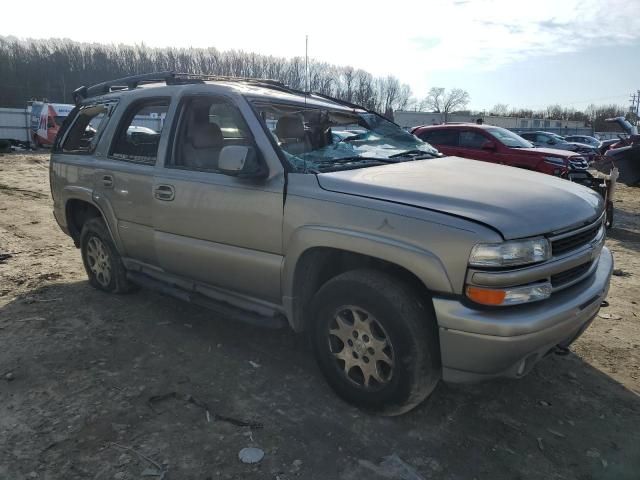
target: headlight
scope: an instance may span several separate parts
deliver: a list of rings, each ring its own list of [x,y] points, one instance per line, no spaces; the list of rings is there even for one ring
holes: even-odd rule
[[[509,241],[501,243],[491,244],[478,244],[474,246],[471,252],[469,260],[469,265],[479,267],[502,267],[524,265],[548,260],[551,256],[551,250],[549,242],[546,238],[540,238],[517,241]]]
[[[547,163],[557,166],[566,166],[566,164],[565,159],[564,159],[560,157],[554,157],[550,156],[548,157],[544,157],[544,161]]]
[[[545,282],[525,286],[501,289],[490,289],[472,286],[467,286],[466,291],[467,297],[473,301],[482,305],[501,306],[505,306],[532,302],[546,299],[551,295],[552,289],[550,282]]]

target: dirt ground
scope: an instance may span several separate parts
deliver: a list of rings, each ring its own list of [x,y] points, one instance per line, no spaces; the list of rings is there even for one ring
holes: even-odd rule
[[[210,312],[149,291],[123,296],[106,295],[88,286],[78,250],[58,228],[52,215],[48,181],[48,155],[0,155],[0,254],[12,254],[0,263],[0,480],[37,479],[158,479],[164,470],[164,479],[344,479],[640,479],[640,187],[619,187],[615,225],[606,241],[614,253],[617,269],[609,295],[610,304],[565,357],[549,356],[523,379],[462,386],[441,384],[427,402],[409,414],[392,419],[366,415],[339,400],[321,378],[304,339],[287,330],[264,330],[214,317]],[[248,466],[237,459],[243,447],[258,447],[266,452],[263,461]],[[255,424],[242,427],[233,419]]]

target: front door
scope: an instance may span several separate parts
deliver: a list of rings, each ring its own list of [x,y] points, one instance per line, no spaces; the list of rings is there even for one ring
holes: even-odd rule
[[[216,287],[241,293],[258,299],[280,303],[280,272],[282,261],[282,233],[284,177],[281,173],[262,180],[243,179],[223,174],[216,168],[221,149],[231,145],[246,145],[257,149],[254,138],[241,113],[232,101],[219,97],[198,95],[184,98],[181,105],[173,143],[164,165],[156,170],[153,188],[154,241],[158,263],[165,271]]]
[[[477,160],[497,163],[498,161],[495,153],[495,149],[487,149],[483,148],[487,142],[491,141],[491,139],[478,131],[470,130],[461,130],[459,136],[459,140],[457,154],[462,157]]]

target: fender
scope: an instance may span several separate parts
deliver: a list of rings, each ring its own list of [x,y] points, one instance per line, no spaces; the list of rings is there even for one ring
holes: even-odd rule
[[[65,208],[65,218],[67,214],[68,202],[71,200],[80,200],[90,204],[98,210],[103,218],[113,241],[120,254],[124,254],[123,246],[118,234],[117,225],[117,221],[113,209],[107,199],[99,195],[90,188],[72,185],[63,187],[66,193]]]
[[[357,253],[380,259],[404,268],[414,274],[429,290],[445,293],[454,293],[451,282],[442,263],[438,257],[429,251],[404,242],[370,233],[320,225],[310,225],[299,228],[293,233],[287,246],[287,252],[283,263],[281,280],[283,292],[283,304],[288,318],[295,329],[300,320],[295,318],[293,305],[294,277],[297,264],[304,252],[315,247],[325,247]]]

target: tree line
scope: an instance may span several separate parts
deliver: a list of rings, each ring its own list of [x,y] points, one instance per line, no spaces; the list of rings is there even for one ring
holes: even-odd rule
[[[0,107],[24,107],[27,101],[45,99],[54,103],[72,103],[72,93],[77,87],[140,73],[159,71],[170,71],[227,76],[272,79],[281,81],[290,87],[302,90],[307,90],[306,66],[304,57],[284,58],[235,50],[221,51],[215,48],[153,48],[143,45],[110,45],[81,43],[65,39],[25,40],[0,36]],[[393,76],[376,77],[364,70],[311,60],[309,64],[308,86],[310,90],[362,105],[369,109],[384,113],[406,109],[412,97],[411,89]]]
[[[490,115],[505,116],[509,116],[521,118],[543,118],[584,122],[584,126],[593,127],[595,131],[611,131],[620,130],[617,125],[604,121],[608,118],[623,116],[632,121],[636,121],[635,115],[626,107],[614,104],[606,105],[600,105],[590,104],[583,110],[568,107],[564,107],[558,104],[550,105],[543,109],[534,109],[512,108],[505,104],[497,104],[487,113]]]
[[[445,120],[449,114],[465,109],[470,100],[469,93],[461,89],[431,88],[423,99],[413,97],[410,87],[393,76],[376,77],[365,70],[310,60],[308,79],[304,57],[285,58],[236,50],[221,51],[215,48],[153,48],[143,45],[111,45],[82,43],[64,39],[23,40],[0,36],[0,107],[24,107],[29,100],[46,100],[56,103],[72,103],[72,93],[77,87],[135,74],[169,70],[180,72],[278,80],[293,88],[313,91],[358,104],[391,117],[396,110],[407,110],[441,112]],[[553,105],[541,110],[511,108],[504,104],[497,104],[488,112],[473,112],[473,114],[506,115],[528,118],[548,118],[583,121],[601,132],[611,125],[604,122],[605,118],[629,114],[625,108],[617,105],[589,106],[584,111]]]

